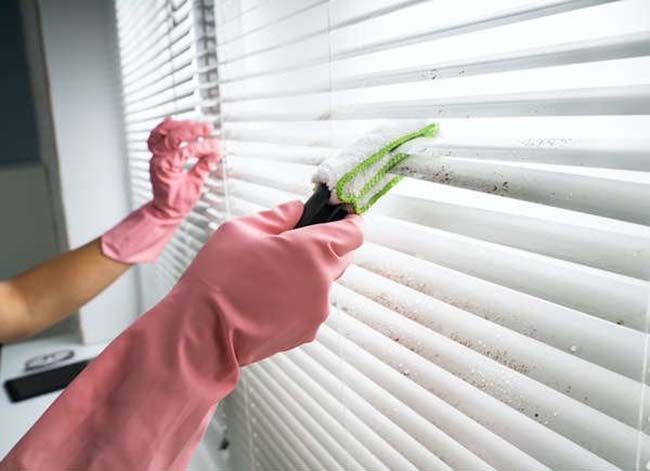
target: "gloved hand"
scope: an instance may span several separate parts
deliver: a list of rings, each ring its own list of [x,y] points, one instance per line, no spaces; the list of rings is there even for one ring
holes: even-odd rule
[[[190,142],[181,147],[182,142],[208,136],[213,128],[210,124],[190,121],[177,121],[167,117],[163,122],[153,129],[148,140],[148,146],[153,155],[150,161],[150,178],[153,189],[153,200],[133,212],[125,219],[101,237],[102,253],[112,259],[127,263],[147,262],[155,260],[187,214],[195,205],[200,195],[204,179],[209,174],[211,165],[219,160],[218,145],[216,139]],[[187,173],[183,169],[183,164],[191,155],[200,159]]]
[[[341,221],[292,230],[302,213],[303,205],[297,201],[280,205],[273,210],[227,222],[211,237],[170,293],[108,346],[106,350],[85,369],[21,440],[0,465],[0,471],[37,470],[41,471],[110,470],[120,469],[162,471],[185,469],[217,403],[236,386],[240,367],[312,340],[328,312],[328,295],[332,281],[341,275],[350,262],[351,252],[362,244],[359,216],[350,216]]]

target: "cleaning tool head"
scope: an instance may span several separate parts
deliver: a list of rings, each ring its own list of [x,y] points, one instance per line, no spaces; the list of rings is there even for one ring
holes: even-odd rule
[[[316,192],[305,205],[305,211],[297,227],[340,219],[348,213],[361,214],[371,207],[377,200],[399,182],[404,177],[391,175],[390,170],[410,156],[397,150],[402,144],[420,137],[435,137],[438,132],[438,124],[420,121],[377,128],[354,143],[336,156],[325,161],[320,164],[313,178],[317,186]]]

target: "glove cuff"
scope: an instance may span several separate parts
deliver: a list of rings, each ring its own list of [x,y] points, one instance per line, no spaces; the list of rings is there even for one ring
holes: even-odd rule
[[[101,250],[104,255],[114,260],[125,263],[138,263],[155,261],[182,221],[182,218],[161,218],[160,213],[151,202],[137,209],[101,237]]]

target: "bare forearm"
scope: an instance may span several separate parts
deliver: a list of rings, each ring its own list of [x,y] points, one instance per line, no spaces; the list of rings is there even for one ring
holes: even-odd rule
[[[104,256],[101,252],[99,238],[79,248],[65,253],[32,268],[9,280],[0,283],[0,342],[11,341],[34,334],[54,324],[76,310],[102,291],[129,268],[130,264],[122,263]]]

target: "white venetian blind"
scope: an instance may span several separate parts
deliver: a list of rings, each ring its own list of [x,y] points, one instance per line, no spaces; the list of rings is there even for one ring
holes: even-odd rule
[[[156,266],[143,272],[143,292],[155,299],[171,285],[209,234],[224,218],[259,210],[292,198],[307,198],[311,190],[310,177],[317,164],[382,122],[426,118],[440,123],[441,135],[396,170],[407,177],[365,217],[366,243],[332,294],[332,314],[314,343],[244,369],[239,387],[226,402],[232,471],[379,470],[574,470],[645,469],[650,458],[650,395],[646,392],[650,247],[650,5],[646,0],[354,0],[236,0],[208,3],[117,0],[130,164],[136,205],[148,199],[146,132],[168,113],[215,119],[221,133],[228,177],[210,178],[205,195]]]
[[[533,1],[413,0],[239,1],[217,3],[217,30],[223,136],[230,169],[228,181],[230,201],[234,215],[260,209],[290,198],[306,198],[315,165],[384,120],[432,119],[441,123],[441,138],[429,140],[427,151],[404,163],[398,172],[410,176],[366,216],[366,243],[332,295],[333,313],[315,343],[248,368],[227,407],[234,470],[414,470],[645,469],[650,456],[648,395],[644,392],[650,262],[650,2],[644,1],[551,0]]]
[[[150,130],[165,117],[171,115],[178,119],[199,119],[212,122],[215,126],[215,134],[219,135],[219,117],[216,113],[218,93],[216,78],[216,64],[214,22],[214,6],[210,0],[116,0],[116,6],[127,152],[131,182],[133,206],[138,207],[152,198],[148,164],[150,156],[146,143]],[[145,306],[151,305],[168,291],[208,236],[211,222],[220,220],[224,213],[223,200],[207,192],[168,245],[160,261],[154,265],[140,267],[142,290]],[[210,180],[214,183],[221,179],[216,175]]]

